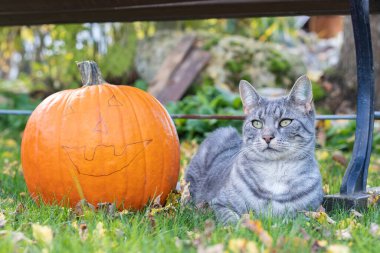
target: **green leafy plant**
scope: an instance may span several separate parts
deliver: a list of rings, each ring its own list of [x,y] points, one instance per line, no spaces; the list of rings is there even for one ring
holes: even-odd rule
[[[4,100],[0,105],[0,109],[13,109],[32,110],[39,104],[40,100],[31,98],[28,94],[23,93],[19,94],[8,92],[1,92]],[[20,134],[23,130],[26,124],[28,117],[27,115],[0,115],[0,129],[5,129],[8,134],[16,137],[20,137]]]
[[[334,125],[327,129],[326,134],[327,139],[326,140],[328,146],[336,150],[339,150],[352,152],[355,139],[355,135],[356,123],[355,121],[351,121],[344,125]],[[380,133],[375,130],[373,134],[373,153],[378,154],[380,151]]]
[[[173,114],[212,114],[235,115],[242,115],[242,106],[240,98],[237,94],[222,92],[213,86],[205,84],[199,87],[193,95],[186,96],[183,100],[175,103],[169,103],[167,106],[168,111]],[[198,120],[176,119],[175,122],[180,139],[195,139],[199,141],[203,139],[209,131],[210,132],[219,127],[232,125],[240,130],[242,122],[238,120]]]

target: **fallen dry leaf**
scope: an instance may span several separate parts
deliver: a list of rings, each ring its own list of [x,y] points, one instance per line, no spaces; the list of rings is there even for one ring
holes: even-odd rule
[[[324,184],[322,188],[323,188],[323,192],[326,194],[329,194],[330,193],[330,189],[329,184]]]
[[[94,233],[95,236],[99,238],[103,238],[105,234],[106,230],[105,231],[104,226],[102,222],[98,222],[95,229],[93,233]]]
[[[117,214],[120,218],[124,216],[127,216],[134,213],[132,212],[131,212],[128,210],[125,209],[119,212],[117,212],[116,216]]]
[[[338,226],[338,228],[343,229],[347,228],[351,229],[355,229],[362,226],[354,217],[349,217],[351,218],[342,219],[344,220],[339,221]]]
[[[241,215],[241,220],[243,221],[251,219],[251,217],[250,213],[245,213]]]
[[[329,243],[325,240],[315,240],[313,244],[312,243],[311,252],[313,253],[320,252],[321,249],[325,248],[328,244]]]
[[[301,248],[302,249],[306,249],[308,246],[308,241],[303,238],[299,237],[290,237],[280,236],[277,240],[276,245],[272,249],[268,249],[263,252],[268,253],[287,252],[291,252],[287,250],[292,248],[292,252],[299,252]],[[313,252],[313,250],[310,251]]]
[[[327,160],[330,156],[329,152],[325,151],[327,150],[321,150],[323,151],[316,152],[317,159],[320,160]]]
[[[380,227],[379,225],[375,223],[371,223],[370,225],[370,229],[369,230],[372,236],[376,237],[380,237]]]
[[[148,219],[150,215],[152,217],[159,213],[164,213],[167,217],[171,217],[174,216],[176,209],[179,205],[179,194],[173,192],[168,195],[168,197],[165,206],[161,206],[161,194],[157,196],[148,210]]]
[[[349,253],[350,251],[349,247],[345,245],[343,245],[333,244],[335,245],[331,245],[327,247],[326,253]]]
[[[183,245],[185,244],[184,240],[179,239],[181,238],[175,237],[175,245],[178,249],[182,249]]]
[[[157,196],[154,200],[152,204],[152,209],[157,209],[162,208],[161,201],[161,195],[163,194],[161,194]]]
[[[150,212],[148,215],[148,219],[152,228],[155,229],[156,227],[156,221],[154,215],[153,216]]]
[[[78,226],[77,221],[73,221],[71,224],[71,225],[74,229],[78,229]]]
[[[192,244],[191,240],[183,240],[177,237],[175,237],[175,244],[178,249],[182,250],[184,246],[185,247],[189,247],[193,245]]]
[[[48,226],[45,226],[37,224],[32,224],[32,232],[33,236],[36,240],[45,244],[46,245],[51,245],[53,238],[53,233],[52,229]]]
[[[258,247],[257,246],[255,242],[246,240],[247,239],[231,239],[228,244],[228,249],[233,253],[259,253]]]
[[[200,246],[202,247],[198,247],[197,252],[198,253],[222,253],[224,252],[224,248],[223,244],[218,244],[214,245],[206,247]]]
[[[170,204],[164,207],[158,208],[154,208],[150,209],[149,215],[154,216],[159,213],[164,213],[167,217],[171,217],[174,216],[176,209],[175,207]]]
[[[23,203],[19,203],[16,208],[15,213],[16,215],[24,213],[27,209],[25,205]]]
[[[280,235],[277,240],[275,247],[275,249],[282,249],[286,243],[286,240],[284,236],[282,235]],[[270,252],[268,249],[267,252]]]
[[[191,201],[191,197],[189,188],[190,186],[190,182],[186,183],[185,180],[182,188],[181,186],[182,189],[180,203],[181,206],[185,206],[186,205]]]
[[[326,247],[328,244],[329,243],[325,240],[318,240],[316,241],[319,246],[322,247]]]
[[[206,220],[205,223],[204,229],[202,233],[199,233],[199,231],[189,231],[188,230],[187,235],[190,240],[187,240],[196,248],[197,248],[198,252],[214,252],[213,250],[219,250],[219,246],[215,245],[211,247],[207,247],[207,241],[210,240],[211,236],[215,229],[215,224],[213,220]],[[177,242],[180,247],[182,245],[187,241],[181,240]],[[215,251],[215,252],[219,252],[220,251]],[[223,250],[223,246],[222,248],[221,250]]]
[[[347,240],[352,239],[351,230],[350,228],[345,228],[347,229],[341,229],[336,231],[335,235],[337,236],[338,240]]]
[[[189,238],[193,246],[197,247],[197,248],[204,244],[204,239],[201,235],[201,234],[196,231],[189,231],[188,230],[187,235]]]
[[[309,241],[311,238],[312,237],[308,234],[304,228],[300,228],[300,232],[302,235],[304,240],[305,239],[307,241]]]
[[[95,212],[95,208],[92,204],[88,203],[85,199],[81,199],[76,205],[74,210],[74,214],[78,217],[82,216],[86,213],[84,212]]]
[[[287,241],[291,242],[291,245],[295,246],[293,247],[302,248],[306,248],[307,246],[307,241],[305,239],[298,237],[291,237],[287,239],[289,240]]]
[[[181,193],[179,191],[175,190],[172,190],[167,197],[166,201],[165,206],[171,205],[176,208],[180,206]]]
[[[79,226],[78,232],[79,230],[79,236],[82,241],[86,241],[88,237],[88,228],[86,223],[81,223]]]
[[[321,205],[320,205],[316,211],[317,212],[326,212],[325,208]]]
[[[114,203],[104,202],[102,203],[98,203],[97,206],[97,210],[102,211],[107,215],[113,217],[115,215],[116,211],[116,207]]]
[[[6,222],[7,222],[4,214],[0,212],[0,228],[3,228],[5,226]]]
[[[350,213],[353,217],[358,218],[362,218],[363,216],[364,215],[359,212],[353,209],[351,209]]]
[[[215,224],[213,220],[208,219],[208,220],[205,221],[204,235],[207,239],[211,238],[212,234],[215,229]]]
[[[29,195],[25,192],[20,192],[19,195],[21,197],[25,197]]]
[[[266,247],[271,248],[273,244],[273,240],[272,238],[266,230],[264,230],[260,221],[256,220],[245,219],[244,221],[243,219],[242,225],[247,228],[251,231],[255,233]]]
[[[124,231],[121,229],[118,228],[114,229],[114,234],[119,238],[126,236],[125,235]]]
[[[368,199],[368,205],[373,206],[377,204],[380,200],[380,194],[377,192],[369,192],[370,195]]]
[[[22,232],[10,231],[9,231],[4,230],[0,231],[0,237],[9,236],[14,244],[20,241],[24,241],[28,243],[32,243],[33,241],[25,236]]]
[[[303,211],[303,212],[307,217],[312,218],[316,220],[321,224],[327,224],[325,223],[334,224],[337,223],[332,219],[324,212],[323,212]]]

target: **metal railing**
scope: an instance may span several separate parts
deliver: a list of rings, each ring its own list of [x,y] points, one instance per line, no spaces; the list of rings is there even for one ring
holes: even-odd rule
[[[172,119],[194,119],[198,120],[205,119],[230,120],[244,120],[246,116],[242,115],[216,115],[196,114],[172,114],[170,115]],[[316,120],[354,120],[356,119],[356,115],[352,114],[346,114],[344,115],[316,115]],[[0,109],[0,115],[25,115],[27,116],[29,115],[34,111],[30,110],[18,110]],[[375,113],[374,111],[374,117],[376,120],[380,120],[380,111],[376,111]]]

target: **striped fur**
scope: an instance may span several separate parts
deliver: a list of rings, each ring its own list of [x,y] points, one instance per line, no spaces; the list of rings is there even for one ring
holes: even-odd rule
[[[315,146],[314,109],[312,103],[312,94],[310,81],[303,75],[296,82],[293,88],[288,96],[275,99],[268,99],[261,97],[249,83],[242,81],[240,85],[240,91],[246,115],[246,119],[243,126],[243,134],[241,138],[234,128],[220,128],[209,135],[204,141],[190,163],[185,176],[186,181],[190,182],[190,192],[195,204],[207,203],[213,208],[218,219],[224,224],[237,222],[241,215],[250,211],[266,215],[294,215],[298,210],[316,209],[320,204],[323,197],[321,177],[314,153]],[[280,121],[284,119],[292,119],[291,123],[285,127],[280,127]],[[255,128],[251,122],[258,119],[263,124],[261,129]],[[268,143],[263,139],[266,135],[274,138]]]

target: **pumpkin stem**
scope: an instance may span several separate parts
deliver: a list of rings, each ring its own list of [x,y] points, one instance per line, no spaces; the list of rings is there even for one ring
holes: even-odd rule
[[[81,62],[77,62],[77,66],[80,72],[83,86],[97,85],[100,84],[105,83],[105,81],[102,76],[99,68],[96,62],[92,61],[83,61]]]

